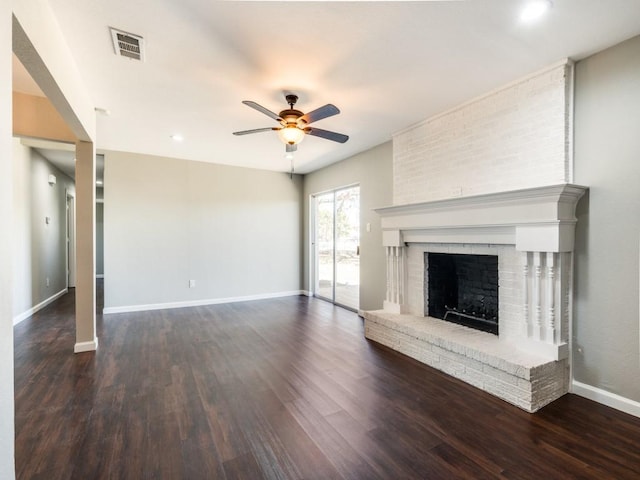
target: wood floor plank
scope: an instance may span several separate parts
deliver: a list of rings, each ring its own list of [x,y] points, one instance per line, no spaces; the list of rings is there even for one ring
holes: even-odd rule
[[[487,479],[640,478],[640,420],[582,398],[568,395],[532,415],[418,362],[364,338],[362,319],[353,313],[316,299],[298,297],[96,317],[100,346],[97,352],[74,355],[74,299],[72,291],[14,328],[17,479],[304,479]]]
[[[344,479],[369,479],[374,480],[382,478],[364,457],[360,456],[357,451],[330,423],[325,416],[321,415],[314,407],[304,399],[299,399],[294,402],[288,403],[286,406],[301,426],[315,442],[317,446],[324,454]]]
[[[339,474],[291,413],[270,388],[256,388],[256,383],[263,380],[257,376],[255,381],[250,383],[247,393],[253,404],[258,406],[260,414],[268,423],[281,444],[286,446],[287,455],[295,466],[301,478],[310,479],[336,479],[340,478]]]

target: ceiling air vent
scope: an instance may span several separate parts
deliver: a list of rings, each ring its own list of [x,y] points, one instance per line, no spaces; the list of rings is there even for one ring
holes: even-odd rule
[[[141,36],[126,32],[110,27],[110,30],[114,47],[114,51],[116,55],[126,57],[132,59],[144,61],[144,40]]]

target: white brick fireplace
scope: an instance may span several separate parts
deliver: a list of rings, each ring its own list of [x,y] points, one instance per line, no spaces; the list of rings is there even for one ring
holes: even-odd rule
[[[376,210],[380,214],[387,257],[387,292],[383,310],[364,313],[366,336],[465,381],[531,412],[535,411],[567,392],[569,387],[572,252],[574,245],[575,207],[586,188],[572,185],[572,62],[565,60],[411,127],[393,136],[394,205]],[[425,272],[429,256],[425,252],[498,256],[498,336],[428,316],[428,287]]]
[[[381,217],[384,245],[387,250],[387,297],[382,311],[365,312],[365,332],[366,336],[500,397],[532,413],[567,392],[569,384],[568,354],[571,289],[572,254],[574,243],[575,207],[585,188],[569,184],[557,185],[376,209]],[[498,256],[499,336],[425,316],[425,252],[494,255]]]

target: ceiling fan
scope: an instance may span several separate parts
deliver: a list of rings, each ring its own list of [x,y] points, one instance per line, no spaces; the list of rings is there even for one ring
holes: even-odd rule
[[[297,150],[297,144],[301,142],[307,134],[341,143],[345,143],[349,138],[348,136],[343,134],[308,126],[309,124],[340,113],[340,109],[330,103],[305,114],[299,110],[293,108],[299,97],[293,94],[286,94],[285,98],[290,108],[282,110],[277,114],[273,112],[253,101],[243,101],[242,103],[258,111],[279,122],[280,127],[269,127],[233,132],[234,135],[243,135],[269,131],[277,131],[279,136],[286,146],[286,152],[291,153]]]

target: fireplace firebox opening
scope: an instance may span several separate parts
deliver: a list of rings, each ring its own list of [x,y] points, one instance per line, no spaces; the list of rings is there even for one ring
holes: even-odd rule
[[[425,284],[426,288],[425,295],[426,301],[425,315],[463,325],[498,335],[498,257],[490,255],[449,254],[425,252]]]

